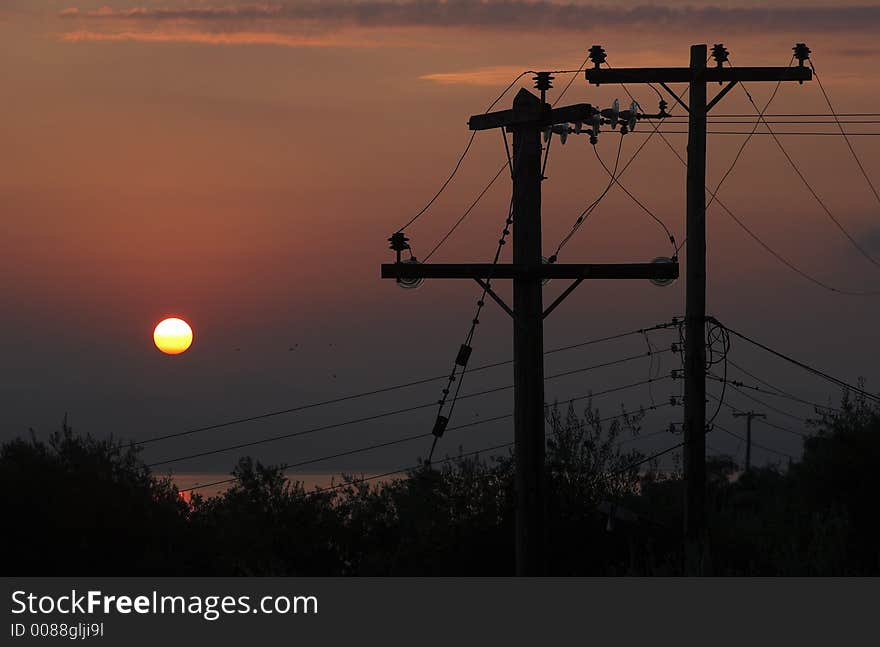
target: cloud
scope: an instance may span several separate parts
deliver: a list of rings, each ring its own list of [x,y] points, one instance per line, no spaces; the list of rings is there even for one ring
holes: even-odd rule
[[[75,43],[84,42],[134,42],[157,43],[179,43],[217,45],[270,45],[284,47],[386,47],[388,43],[356,37],[345,37],[337,34],[328,36],[314,36],[269,32],[237,32],[169,31],[125,31],[112,33],[84,30],[64,32],[61,36],[62,41]]]
[[[504,85],[523,71],[523,66],[494,66],[454,72],[427,74],[419,77],[420,79],[449,85],[454,84],[481,86],[493,86]]]
[[[250,20],[285,17],[287,12],[282,5],[247,4],[236,6],[190,8],[154,8],[136,7],[124,9],[117,9],[107,6],[94,10],[82,11],[75,7],[66,8],[59,13],[63,17],[72,18],[77,17],[87,19],[101,19],[153,21],[195,21]]]
[[[70,6],[58,13],[68,28],[60,37],[67,42],[102,41],[185,42],[225,45],[266,44],[289,47],[350,47],[375,46],[395,31],[397,37],[411,29],[467,28],[481,30],[581,31],[616,27],[634,30],[678,30],[702,32],[722,25],[725,32],[807,32],[843,30],[871,34],[880,29],[880,6],[749,7],[733,8],[722,6],[694,7],[589,5],[543,0],[366,0],[358,1],[338,0],[316,1],[216,5],[84,9]],[[502,74],[489,69],[424,77],[439,83],[495,84]],[[330,35],[348,32],[346,38],[332,38]],[[424,39],[413,38],[411,44],[425,43]]]
[[[476,2],[469,0],[438,0],[386,1],[366,0],[359,2],[330,0],[326,2],[286,2],[275,4],[243,4],[234,6],[162,8],[133,7],[126,9],[105,8],[93,11],[64,11],[63,17],[85,20],[106,20],[152,22],[181,21],[218,24],[263,21],[309,22],[326,26],[395,27],[419,27],[548,28],[570,30],[614,26],[691,29],[718,28],[758,31],[841,30],[873,30],[880,27],[880,6],[840,6],[776,7],[756,6],[739,8],[723,6],[692,7],[587,5],[543,0],[504,0]]]

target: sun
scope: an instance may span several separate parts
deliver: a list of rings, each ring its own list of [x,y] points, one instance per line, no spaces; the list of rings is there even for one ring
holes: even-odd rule
[[[164,319],[155,327],[153,335],[154,342],[157,348],[165,354],[176,355],[183,353],[191,346],[193,339],[193,331],[189,324],[185,321],[179,318],[174,317]]]

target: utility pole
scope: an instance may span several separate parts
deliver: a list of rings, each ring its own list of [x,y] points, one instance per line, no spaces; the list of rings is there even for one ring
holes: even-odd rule
[[[800,65],[793,67],[723,67],[728,60],[728,52],[720,43],[713,46],[712,53],[716,67],[707,68],[707,47],[704,43],[691,46],[689,68],[599,68],[599,62],[585,73],[587,81],[595,84],[646,83],[659,85],[689,113],[687,160],[687,241],[685,343],[684,438],[683,461],[685,485],[684,507],[685,569],[687,574],[696,575],[705,573],[708,546],[707,535],[706,503],[705,435],[707,431],[705,410],[706,396],[705,300],[706,290],[706,248],[705,195],[707,114],[738,82],[775,82],[812,80],[811,70],[803,65],[809,54],[809,48],[799,43],[793,48]],[[687,104],[680,100],[667,83],[689,83],[689,96]],[[727,83],[714,98],[707,102],[707,86],[709,82]]]
[[[514,392],[514,429],[516,453],[515,489],[518,494],[518,513],[515,520],[516,572],[523,574],[544,574],[546,562],[546,511],[544,465],[545,460],[544,417],[542,283],[540,277],[523,277],[513,280]],[[541,129],[534,127],[521,127],[513,130],[513,264],[525,267],[542,265],[541,211],[542,154]],[[521,92],[514,98],[513,111],[527,112],[531,109],[543,110],[544,104],[531,93]]]
[[[746,417],[746,443],[745,466],[745,471],[748,472],[751,466],[751,438],[752,422],[753,418],[767,418],[766,414],[758,413],[752,411],[746,412],[736,412],[732,415],[735,417]]]
[[[469,121],[470,130],[504,129],[513,134],[513,264],[424,264],[400,262],[381,265],[382,277],[392,279],[473,279],[513,318],[514,356],[514,431],[516,454],[516,575],[536,576],[546,574],[547,538],[544,464],[545,432],[543,377],[543,321],[584,279],[646,279],[665,280],[678,278],[678,263],[592,264],[542,264],[541,213],[542,152],[541,135],[545,129],[563,124],[567,134],[569,123],[584,124],[598,118],[600,112],[588,103],[554,108],[544,101],[547,73],[539,73],[537,86],[543,94],[541,98],[522,88],[516,96],[512,109],[472,116]],[[571,284],[545,309],[542,302],[542,280],[551,279],[572,279]],[[513,309],[492,290],[488,280],[513,279]]]
[[[685,504],[685,534],[691,541],[692,562],[702,561],[704,548],[696,544],[702,540],[707,529],[706,510],[706,487],[705,444],[706,422],[705,408],[706,394],[706,350],[704,329],[706,309],[706,195],[705,190],[707,134],[707,118],[706,45],[692,46],[690,52],[689,117],[687,156],[686,217],[686,237],[687,241],[684,382],[684,428],[683,466],[686,483]],[[694,564],[690,572],[701,572],[702,568]]]

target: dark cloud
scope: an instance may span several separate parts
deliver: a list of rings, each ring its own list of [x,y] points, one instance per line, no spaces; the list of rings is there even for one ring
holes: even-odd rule
[[[380,2],[368,0],[362,2],[314,2],[185,8],[153,8],[103,9],[95,11],[68,10],[61,14],[68,18],[96,20],[142,21],[146,22],[177,21],[240,24],[267,21],[307,21],[329,26],[394,27],[506,27],[569,29],[577,30],[599,26],[658,27],[704,29],[722,25],[727,29],[764,31],[833,30],[874,30],[880,27],[880,6],[770,7],[731,8],[722,6],[691,8],[687,7],[641,6],[627,8],[525,0],[502,0],[490,2],[473,2],[469,0],[417,0],[409,2]]]

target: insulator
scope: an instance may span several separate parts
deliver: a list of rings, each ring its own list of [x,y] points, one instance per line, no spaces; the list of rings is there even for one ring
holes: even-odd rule
[[[533,79],[535,82],[535,89],[545,92],[552,88],[552,81],[555,77],[552,76],[550,72],[537,72]]]
[[[798,43],[792,48],[795,56],[799,62],[799,66],[803,67],[805,60],[809,59],[811,51],[809,47],[804,43]]]
[[[455,362],[458,366],[465,367],[472,353],[472,347],[466,344],[462,344],[458,352]]]
[[[668,102],[664,99],[660,99],[658,104],[659,108],[658,117],[663,118],[669,116],[667,110],[668,106]]]
[[[432,433],[435,437],[439,438],[443,436],[449,421],[448,417],[440,415],[438,415],[433,428]]]
[[[611,108],[607,108],[600,111],[601,116],[607,118],[609,124],[611,125],[612,129],[616,128],[620,117],[620,111],[619,100],[615,99]]]
[[[420,277],[412,277],[402,278],[398,277],[396,281],[399,286],[404,289],[415,289],[422,285],[424,279]],[[410,258],[398,262],[405,264],[417,264],[419,263],[415,257],[410,257]]]
[[[401,252],[405,250],[410,249],[409,240],[402,231],[400,231],[393,234],[388,240],[391,249],[397,252]]]
[[[639,117],[639,113],[640,107],[638,103],[633,100],[630,106],[628,120],[628,127],[630,131],[634,131],[637,122]]]
[[[723,67],[723,63],[728,62],[729,51],[721,44],[714,44],[712,50],[712,57],[716,62],[717,67]]]
[[[665,287],[673,283],[674,279],[670,278],[651,278],[650,281],[653,285],[660,287]],[[661,256],[653,259],[652,264],[670,264],[674,263],[674,260],[670,258]]]
[[[589,59],[594,63],[594,67],[598,69],[602,63],[605,63],[607,56],[605,51],[603,47],[599,45],[593,45],[589,50]]]

